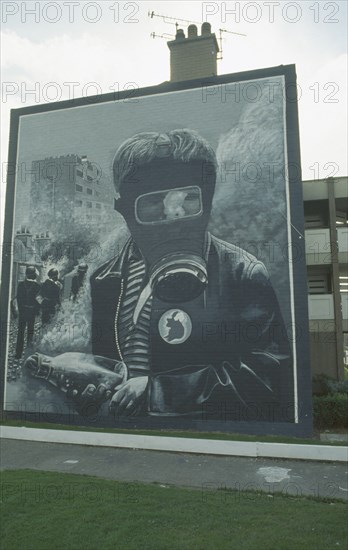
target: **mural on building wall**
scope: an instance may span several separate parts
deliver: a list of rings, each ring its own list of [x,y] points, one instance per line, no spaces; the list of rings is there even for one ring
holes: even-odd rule
[[[15,411],[18,403],[25,403],[26,411],[68,414],[78,417],[112,417],[117,422],[127,417],[150,418],[176,418],[179,427],[187,420],[296,423],[297,419],[297,363],[294,339],[293,274],[285,117],[284,80],[283,76],[237,82],[239,101],[226,94],[225,85],[138,97],[134,99],[54,110],[20,118],[17,166],[30,165],[30,181],[24,182],[17,173],[13,239],[31,252],[27,258],[14,257],[12,269],[11,315],[6,366],[7,379],[5,400]]]

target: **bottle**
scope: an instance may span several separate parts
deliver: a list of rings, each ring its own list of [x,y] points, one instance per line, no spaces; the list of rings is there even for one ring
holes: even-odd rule
[[[114,392],[115,388],[127,380],[127,367],[123,362],[100,356],[85,353],[73,352],[67,352],[57,356],[52,357],[38,353],[31,355],[26,361],[24,366],[33,377],[41,380],[45,380],[50,384],[73,397],[77,398],[81,395],[88,385],[93,384],[96,388],[102,384],[106,387],[105,393],[106,399],[110,398]]]

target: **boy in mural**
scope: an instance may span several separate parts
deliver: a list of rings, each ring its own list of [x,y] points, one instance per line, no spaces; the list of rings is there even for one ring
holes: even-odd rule
[[[92,354],[117,361],[115,369],[126,366],[127,375],[120,385],[110,385],[106,378],[69,392],[80,411],[91,402],[97,405],[110,398],[110,408],[119,415],[140,414],[173,416],[186,415],[199,417],[204,412],[211,418],[221,419],[221,404],[225,406],[229,419],[250,420],[249,410],[253,407],[254,420],[293,421],[293,416],[281,408],[293,405],[293,386],[291,353],[278,303],[265,266],[249,253],[210,234],[207,228],[210,217],[216,181],[217,165],[215,154],[210,145],[194,131],[182,129],[161,134],[151,132],[138,134],[125,141],[117,151],[114,161],[114,184],[119,196],[115,206],[127,223],[131,236],[119,255],[99,268],[91,278],[92,316]]]

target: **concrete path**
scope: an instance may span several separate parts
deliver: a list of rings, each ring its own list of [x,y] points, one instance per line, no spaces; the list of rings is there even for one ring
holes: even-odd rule
[[[207,439],[146,435],[127,433],[110,433],[102,431],[94,432],[52,429],[40,429],[24,427],[0,426],[0,438],[37,442],[65,444],[73,444],[100,447],[146,450],[151,451],[193,453],[201,455],[260,458],[268,458],[284,460],[310,460],[324,462],[341,462],[345,464],[348,462],[348,449],[346,445],[341,446],[316,444],[310,445],[295,443],[264,442],[252,441],[212,440]]]
[[[278,493],[293,495],[311,496],[348,500],[348,465],[343,463],[305,462],[293,460],[197,455],[178,453],[74,445],[2,439],[1,443],[0,466],[1,470],[12,469],[29,469],[89,475],[126,482],[158,483],[164,486],[172,485],[184,487],[193,487],[199,489],[208,497],[210,491],[220,490],[225,498],[237,498],[225,489],[233,489],[240,491],[264,491],[271,495]],[[250,495],[250,498],[257,498],[257,495]]]

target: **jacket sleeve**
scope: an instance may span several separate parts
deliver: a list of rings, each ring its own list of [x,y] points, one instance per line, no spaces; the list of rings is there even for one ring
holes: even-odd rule
[[[115,329],[115,320],[121,288],[120,287],[120,278],[111,276],[104,279],[98,280],[98,271],[91,278],[92,323],[91,334],[92,353],[113,359],[122,360],[116,344]]]
[[[18,308],[20,312],[24,309],[23,308],[26,304],[26,290],[24,284],[21,282],[18,283],[17,292],[16,294],[17,298]]]

